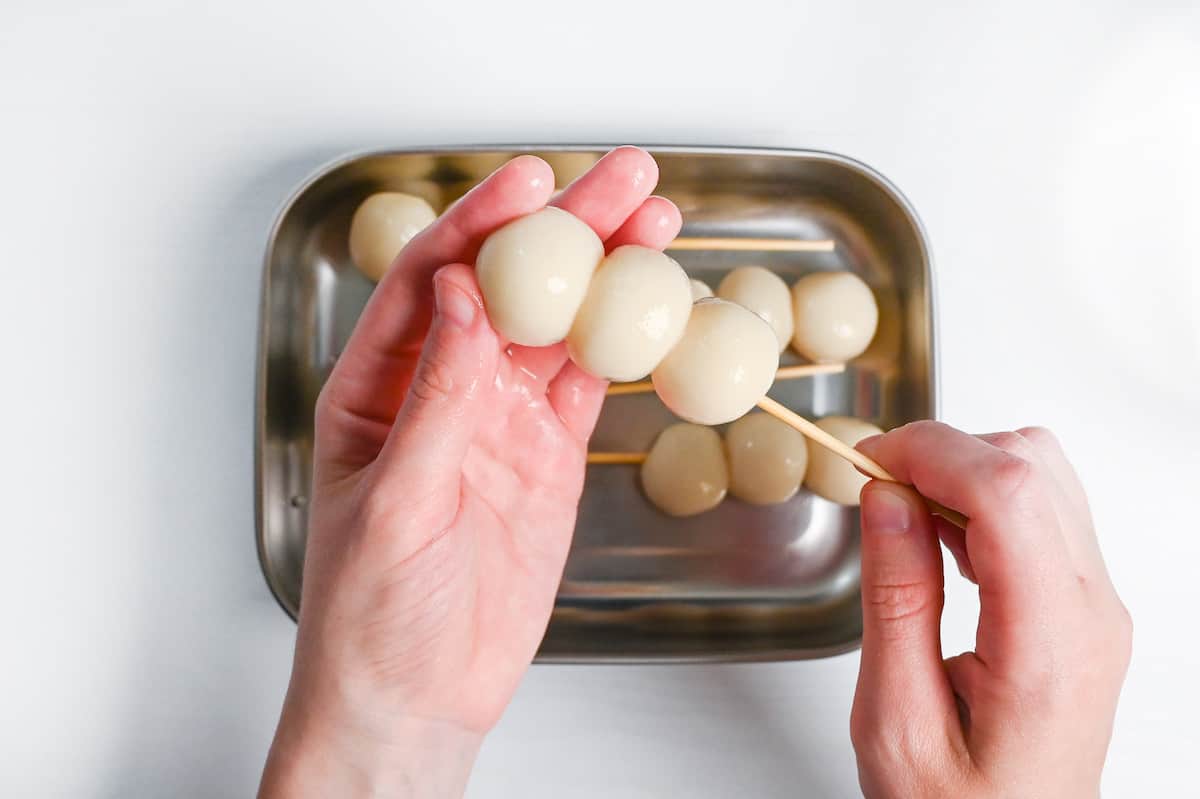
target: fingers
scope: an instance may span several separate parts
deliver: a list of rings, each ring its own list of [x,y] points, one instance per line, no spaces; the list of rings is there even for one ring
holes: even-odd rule
[[[1045,608],[1054,606],[1069,583],[1074,583],[1074,573],[1053,502],[1048,474],[1040,464],[936,422],[917,422],[863,442],[858,446],[902,481],[911,484],[924,495],[966,513],[970,518],[963,545],[980,587],[981,619],[977,653],[990,664],[995,656],[1020,663],[1036,658],[1046,643],[1047,630],[1037,622]]]
[[[1014,432],[1007,431],[980,435],[979,438],[1017,456],[1038,462],[1047,476],[1048,490],[1059,518],[1059,526],[1072,563],[1080,574],[1107,580],[1107,573],[1093,526],[1086,496],[1058,441],[1051,432],[1043,428],[1027,427]]]
[[[974,583],[978,583],[966,546],[966,540],[965,531],[942,517],[934,516],[934,527],[940,540],[953,556],[960,574],[966,579]]]
[[[1030,460],[1016,455],[941,423],[922,420],[865,440],[858,445],[864,453],[876,459],[901,482],[914,485],[924,495],[966,514],[972,519],[998,514],[1031,513],[1040,509],[1045,498],[1040,496]]]
[[[472,263],[480,245],[487,235],[508,222],[543,208],[553,189],[553,172],[545,162],[533,156],[519,156],[503,166],[473,189],[405,247],[394,266],[377,288],[362,315],[344,355],[355,355],[355,346],[385,353],[420,340],[424,333],[429,307],[430,280],[436,270],[447,264]]]
[[[521,156],[509,162],[452,206],[436,222],[410,242],[372,296],[323,390],[322,415],[337,422],[337,435],[325,434],[324,454],[352,469],[373,459],[408,390],[411,369],[429,325],[431,276],[442,264],[472,261],[485,236],[505,223],[542,208],[553,192],[554,176],[548,164],[532,156]],[[660,247],[674,237],[677,211],[668,201],[658,200],[643,207],[657,180],[657,165],[645,151],[625,146],[608,154],[556,198],[554,203],[588,223],[605,240],[636,215],[623,240]],[[535,365],[539,389],[547,386],[566,357],[553,350],[546,354],[515,351],[513,364],[519,371]],[[567,378],[556,396],[571,397],[577,391],[593,393],[574,397],[575,408],[592,408],[596,382]],[[328,431],[329,423],[318,425]]]
[[[1107,575],[1085,490],[1058,439],[1050,430],[1042,427],[1023,427],[1015,432],[1030,443],[1057,483],[1062,499],[1062,513],[1070,519],[1064,526],[1064,535],[1080,567]]]
[[[441,265],[461,262],[472,263],[482,242],[490,233],[507,223],[542,208],[553,192],[554,177],[550,166],[535,156],[523,155],[512,159],[472,189],[449,209],[432,225],[411,241],[404,249],[396,266],[385,280],[385,285],[393,273],[399,272],[395,283],[424,283]]]
[[[553,174],[548,164],[532,156],[521,156],[510,161],[478,185],[405,247],[396,263],[376,289],[361,316],[323,391],[323,399],[333,417],[377,420],[387,430],[407,392],[409,373],[429,324],[433,273],[443,265],[472,261],[483,239],[493,230],[514,219],[542,208],[553,190]],[[326,441],[329,447],[359,447],[362,466],[377,454],[372,448],[351,440],[339,429],[339,441]],[[361,426],[366,430],[379,430],[380,424]],[[340,459],[350,461],[349,453]]]
[[[606,242],[606,250],[610,252],[618,246],[633,244],[658,249],[665,247],[677,236],[682,224],[682,218],[676,206],[666,198],[651,196],[640,203]],[[532,393],[542,393],[567,361],[565,346],[555,346],[537,348],[510,346],[508,352],[514,366],[524,376]],[[601,183],[590,183],[592,191],[613,192],[623,181],[618,171],[610,165],[606,168],[606,179]],[[623,164],[627,168],[640,169],[640,159],[630,159]],[[626,206],[641,195],[635,194],[625,196],[620,202]],[[577,386],[584,385],[577,381],[566,381]],[[584,219],[592,224],[593,220]]]
[[[1082,488],[1056,438],[1050,431],[1039,427],[1026,427],[1013,432],[1009,431],[977,435],[979,439],[1020,458],[1037,461],[1047,469],[1053,482],[1051,497],[1056,506],[1065,543],[1075,565],[1083,571],[1104,568],[1095,534],[1091,524],[1087,500]],[[966,548],[965,532],[941,519],[935,518],[935,526],[942,542],[954,556],[960,573],[971,582],[978,582]]]
[[[586,442],[593,430],[604,400],[607,381],[590,376],[574,364],[564,359],[564,364],[561,371],[548,387],[549,401],[571,434],[581,442]],[[629,244],[661,249],[671,242],[678,234],[682,224],[682,219],[677,207],[671,201],[661,197],[648,197],[634,210],[606,242],[606,249],[610,251],[618,246]],[[639,168],[636,160],[627,165]]]
[[[1073,510],[1081,517],[1091,523],[1091,514],[1086,494],[1057,437],[1049,429],[1034,426],[1017,429],[1016,434],[1029,443],[1049,469],[1058,482]]]
[[[455,501],[441,505],[451,510],[456,509],[463,461],[481,419],[488,413],[488,395],[493,385],[500,355],[498,339],[484,313],[482,300],[470,266],[457,265],[444,268],[435,277],[435,312],[416,370],[392,431],[377,460],[379,484],[395,487],[396,491],[382,490],[380,496],[402,495],[426,499],[444,494]]]
[[[921,494],[969,515],[967,542],[973,556],[984,545],[997,551],[1008,570],[1035,572],[1048,555],[1062,556],[1065,551],[1045,476],[1038,464],[941,423],[920,421],[860,442],[859,449],[876,460],[902,483],[912,484]]]
[[[678,234],[682,225],[682,217],[674,203],[664,197],[650,196],[606,241],[606,250],[610,252],[618,247],[631,244],[663,250]]]
[[[959,708],[964,728],[969,728],[971,723],[970,709],[979,707],[980,686],[986,684],[988,677],[986,666],[974,652],[966,652],[945,660],[944,665],[946,674],[954,693],[961,698],[963,705]]]
[[[943,671],[940,638],[943,584],[941,555],[930,514],[912,487],[872,480],[861,492],[862,537],[861,541],[863,621],[862,655],[851,730],[857,744],[877,733],[901,740],[927,738],[938,733],[953,735],[958,725],[954,698]]]
[[[611,151],[555,198],[551,204],[571,213],[591,226],[602,240],[608,240],[643,203],[654,189],[658,176],[658,168],[653,158],[641,148],[626,146]]]
[[[608,382],[588,374],[569,360],[548,387],[547,395],[551,405],[571,435],[581,443],[586,444],[594,428],[604,401]]]
[[[522,381],[532,395],[540,395],[545,393],[549,385],[568,361],[568,356],[565,341],[545,347],[530,347],[510,344],[506,350],[506,355],[509,359],[513,368],[513,379]]]

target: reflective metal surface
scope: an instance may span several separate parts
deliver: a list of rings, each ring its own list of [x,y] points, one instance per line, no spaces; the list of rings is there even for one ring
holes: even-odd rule
[[[651,508],[638,490],[636,466],[591,466],[573,544],[553,616],[538,656],[543,661],[655,661],[788,659],[822,657],[856,648],[860,641],[858,513],[815,497],[805,491],[781,506],[755,507],[730,499],[713,512],[687,519],[670,519]],[[672,252],[691,274],[715,287],[725,272],[742,263],[769,266],[790,283],[810,270],[849,269],[864,277],[880,304],[880,328],[873,345],[845,373],[778,383],[770,395],[810,416],[849,414],[874,420],[885,428],[936,415],[931,265],[925,237],[911,208],[890,184],[864,165],[837,155],[806,151],[649,147],[661,167],[660,190],[684,211],[685,235],[832,238],[837,246],[832,253]],[[604,151],[604,147],[524,147],[390,152],[353,157],[327,167],[297,191],[283,209],[268,244],[263,285],[257,419],[258,545],[265,578],[284,609],[294,617],[299,603],[311,467],[313,402],[373,286],[350,265],[346,242],[351,212],[370,193],[386,189],[419,193],[445,206],[511,154]],[[610,397],[592,442],[592,450],[644,450],[673,418],[652,395]]]

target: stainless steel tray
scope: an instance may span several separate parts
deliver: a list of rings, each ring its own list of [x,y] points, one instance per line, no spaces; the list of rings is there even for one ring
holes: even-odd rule
[[[713,512],[683,520],[664,517],[643,500],[634,467],[590,466],[573,543],[554,612],[537,658],[543,661],[665,661],[798,659],[827,656],[857,648],[861,638],[857,512],[802,492],[787,504],[763,508],[728,500]],[[790,281],[813,270],[850,269],[871,284],[880,305],[880,329],[870,349],[844,374],[779,383],[770,394],[792,408],[809,415],[848,414],[873,419],[885,428],[936,415],[933,291],[929,247],[915,212],[895,188],[871,168],[845,157],[815,151],[680,147],[651,147],[661,169],[659,191],[681,206],[687,235],[832,238],[837,247],[830,253],[673,252],[690,274],[715,286],[724,273],[740,263],[762,263]],[[607,147],[509,146],[384,152],[350,157],[323,168],[287,201],[270,236],[265,260],[260,332],[256,438],[258,549],[265,578],[283,608],[295,618],[299,600],[311,470],[313,401],[373,287],[350,265],[345,245],[351,212],[366,195],[386,188],[416,192],[447,203],[513,153],[603,152]],[[609,398],[592,442],[594,450],[645,449],[672,417],[651,395]]]

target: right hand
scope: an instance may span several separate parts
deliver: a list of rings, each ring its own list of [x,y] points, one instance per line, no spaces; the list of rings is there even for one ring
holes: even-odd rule
[[[935,422],[917,422],[863,442],[858,446],[906,485],[872,481],[862,492],[862,577],[864,632],[860,673],[851,719],[851,737],[857,754],[861,784],[866,797],[1096,797],[1120,689],[1129,662],[1132,630],[1129,614],[1115,592],[1101,556],[1084,492],[1055,437],[1041,427],[974,437]],[[975,650],[943,660],[940,640],[943,576],[939,537],[954,556],[964,577],[979,585],[980,611]],[[929,514],[916,492],[969,515],[966,533]]]

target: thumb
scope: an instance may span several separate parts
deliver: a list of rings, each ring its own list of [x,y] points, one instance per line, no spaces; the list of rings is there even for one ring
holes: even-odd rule
[[[454,264],[440,269],[433,278],[434,312],[408,391],[377,462],[381,470],[380,480],[408,496],[425,498],[437,495],[443,488],[458,488],[462,465],[487,405],[486,396],[494,382],[499,360],[499,341],[484,312],[478,285],[470,267]]]
[[[915,733],[915,740],[928,740],[929,733],[956,718],[954,699],[941,662],[940,622],[943,599],[943,577],[941,553],[931,517],[917,493],[911,487],[876,480],[865,485],[861,497],[861,535],[863,638],[860,672],[852,717],[852,735],[857,743],[869,739],[907,740],[906,729]]]

